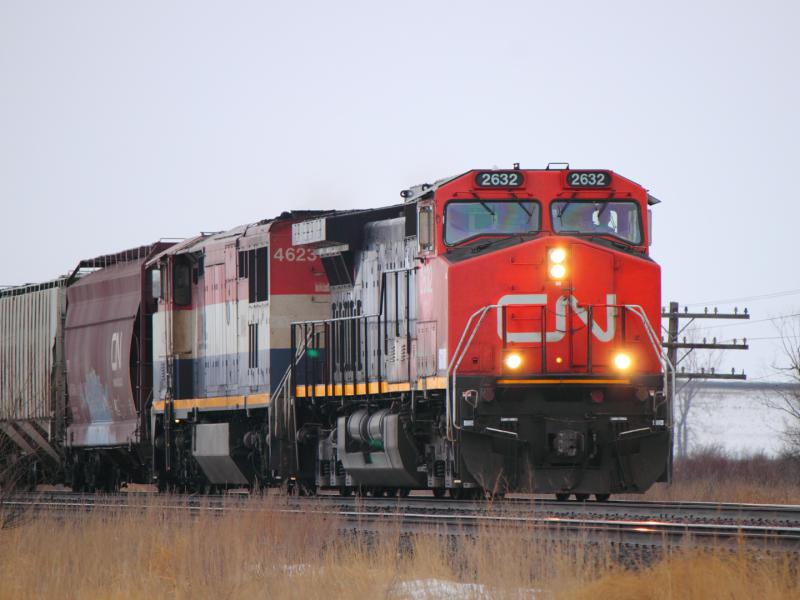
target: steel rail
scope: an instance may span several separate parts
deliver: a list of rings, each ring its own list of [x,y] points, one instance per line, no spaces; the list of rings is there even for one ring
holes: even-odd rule
[[[420,511],[418,507],[396,506],[394,511],[367,506],[332,506],[304,501],[285,506],[268,502],[224,503],[225,498],[204,498],[190,503],[165,496],[155,503],[148,503],[152,498],[142,498],[145,502],[119,496],[99,496],[64,495],[38,498],[11,498],[3,500],[3,510],[24,515],[24,511],[70,513],[107,509],[179,511],[190,516],[219,515],[229,511],[255,513],[264,512],[292,515],[314,514],[339,520],[339,531],[351,532],[385,531],[389,527],[406,534],[410,533],[520,535],[530,538],[562,539],[566,537],[595,542],[606,541],[615,544],[643,546],[668,546],[682,544],[721,546],[745,542],[773,549],[800,551],[800,527],[786,527],[700,523],[681,523],[647,520],[560,517],[532,514],[509,514],[453,512],[442,514]]]
[[[399,508],[412,508],[437,513],[526,513],[564,515],[600,515],[621,518],[658,518],[675,522],[689,521],[770,524],[800,524],[800,505],[715,503],[716,502],[616,500],[601,502],[564,502],[547,499],[514,497],[488,501],[437,499],[426,496],[412,496],[405,498],[363,497],[342,497],[330,494],[322,494],[317,496],[303,497],[276,495],[265,501],[275,505],[322,504],[345,507],[360,505],[382,510],[395,510]],[[109,495],[66,492],[15,493],[4,502],[73,502],[82,501],[88,504],[101,500],[106,503],[122,503],[135,500],[176,498],[162,494],[147,492],[125,493]],[[259,498],[244,494],[230,493],[222,495],[190,495],[177,497],[188,506],[204,503],[234,505],[238,503],[259,502]]]

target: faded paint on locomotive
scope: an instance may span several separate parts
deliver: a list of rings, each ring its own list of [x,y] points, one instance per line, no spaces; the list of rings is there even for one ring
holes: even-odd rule
[[[154,300],[157,308],[153,321],[155,413],[161,413],[169,397],[177,414],[184,416],[193,410],[205,411],[240,410],[267,407],[272,390],[289,366],[289,322],[328,310],[328,287],[318,258],[311,252],[299,252],[290,246],[290,220],[279,219],[236,228],[227,232],[197,238],[167,251],[150,263],[151,277],[160,293]]]

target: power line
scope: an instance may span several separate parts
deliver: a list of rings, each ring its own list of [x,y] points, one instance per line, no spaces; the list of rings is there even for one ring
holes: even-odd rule
[[[747,320],[747,322],[737,323],[715,326],[710,326],[690,327],[691,330],[713,330],[731,327],[738,327],[751,324],[772,321],[778,321],[782,319],[800,316],[800,313],[790,313],[792,314],[780,315],[780,316],[754,320]]]
[[[800,294],[800,289],[794,289],[792,290],[788,290],[753,296],[727,299],[712,300],[701,302],[686,304],[683,306],[698,306],[716,304],[729,304],[738,302],[768,300],[770,299]]]
[[[737,340],[742,339],[743,341],[745,338],[748,343],[752,341],[775,340],[783,339],[785,336],[766,336],[762,337],[754,337],[734,338]],[[726,343],[724,341],[720,343]],[[732,341],[731,339],[727,341]]]
[[[779,381],[773,381],[777,374],[769,374],[756,377],[748,377],[748,381],[751,382],[757,381],[770,380],[774,383],[793,383],[790,381],[785,382]]]

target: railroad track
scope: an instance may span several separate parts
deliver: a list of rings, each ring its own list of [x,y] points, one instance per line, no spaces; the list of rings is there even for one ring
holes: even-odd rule
[[[695,502],[618,501],[596,502],[566,502],[537,498],[509,498],[494,502],[434,499],[428,496],[412,496],[407,498],[341,497],[337,495],[324,494],[312,497],[272,495],[269,501],[274,505],[321,505],[347,510],[357,506],[376,511],[396,512],[401,509],[442,515],[471,513],[527,515],[625,520],[659,520],[676,523],[747,525],[800,528],[800,505],[746,504]],[[48,499],[52,502],[82,502],[89,504],[101,499],[106,503],[138,500],[152,502],[170,497],[191,506],[205,504],[214,506],[221,505],[232,507],[258,501],[245,494],[232,494],[201,496],[197,495],[172,497],[154,493],[98,495],[63,492],[40,492],[13,495],[15,501],[23,502]]]
[[[558,502],[548,500],[515,498],[491,503],[471,501],[437,500],[425,497],[395,498],[343,498],[327,494],[307,498],[274,495],[263,499],[234,494],[215,496],[167,496],[147,493],[102,495],[57,492],[50,493],[16,494],[2,500],[2,510],[16,515],[49,512],[89,511],[103,509],[175,510],[195,514],[220,514],[227,511],[272,511],[297,515],[313,512],[337,519],[343,531],[368,532],[397,528],[406,533],[434,532],[447,534],[503,531],[504,536],[510,533],[554,539],[575,538],[631,546],[661,546],[691,543],[697,545],[737,544],[743,541],[781,550],[800,551],[800,506],[674,502],[613,501],[601,503]]]
[[[631,501],[585,502],[566,502],[537,498],[509,498],[489,503],[480,501],[458,500],[438,500],[427,497],[410,497],[405,499],[387,498],[363,498],[371,507],[388,510],[409,507],[441,513],[452,512],[495,512],[544,516],[626,520],[650,520],[657,519],[674,523],[749,525],[784,527],[800,527],[800,505],[737,504],[729,503]],[[317,501],[351,506],[354,500],[332,496],[317,496]]]

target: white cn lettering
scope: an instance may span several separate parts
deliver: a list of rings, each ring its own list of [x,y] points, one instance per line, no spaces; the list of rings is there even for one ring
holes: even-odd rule
[[[559,342],[566,334],[567,305],[569,304],[577,317],[584,323],[588,325],[588,309],[580,307],[575,296],[562,295],[557,299],[555,309],[555,331],[546,331],[545,338],[547,343]],[[591,330],[593,335],[601,342],[609,342],[614,339],[617,310],[615,306],[616,294],[607,294],[606,307],[606,316],[607,324],[605,330],[592,319]],[[501,297],[497,303],[501,306],[547,306],[547,294],[512,294]],[[541,343],[541,331],[531,331],[527,332],[506,332],[506,341],[521,343]],[[497,334],[502,340],[503,332],[503,310],[497,309]]]

